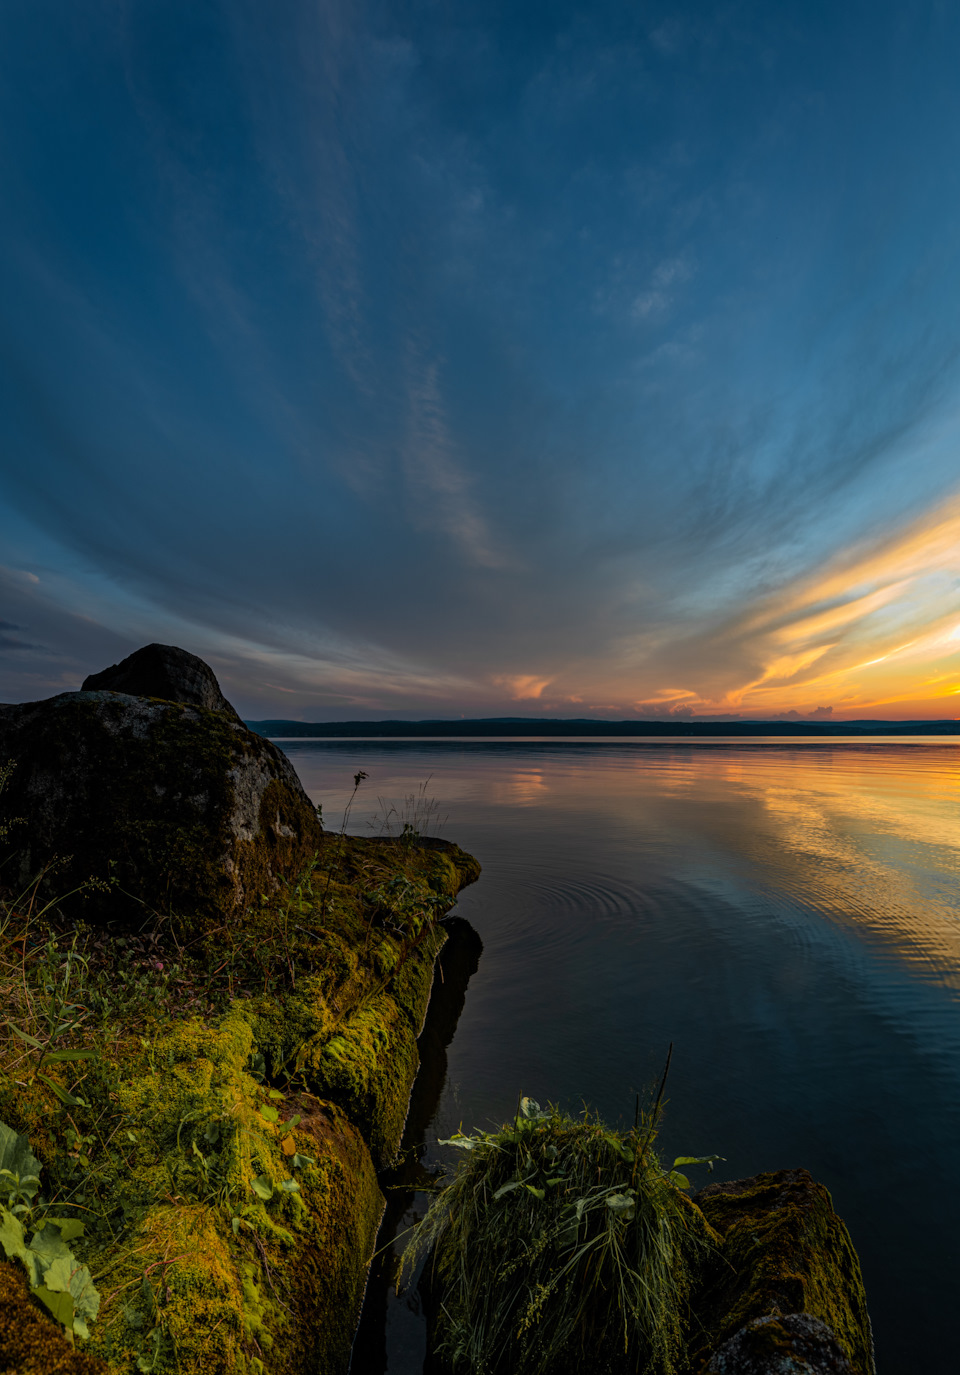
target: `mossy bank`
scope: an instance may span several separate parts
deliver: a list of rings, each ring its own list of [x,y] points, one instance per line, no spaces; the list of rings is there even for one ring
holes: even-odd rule
[[[40,1166],[40,1192],[2,1195],[12,1235],[69,1222],[73,1258],[88,1268],[100,1300],[89,1338],[72,1347],[26,1292],[17,1266],[0,1262],[0,1368],[225,1375],[281,1371],[339,1375],[345,1371],[383,1202],[376,1175],[397,1151],[418,1062],[417,1039],[429,999],[435,958],[446,937],[441,920],[480,866],[457,846],[418,838],[365,840],[323,832],[293,773],[227,709],[101,690],[43,704],[7,710],[8,737],[27,743],[10,776],[6,875],[43,866],[43,882],[7,889],[0,919],[0,1015],[11,1029],[0,1050],[0,1120],[25,1137]],[[91,803],[85,817],[56,771],[57,749]],[[61,804],[76,826],[70,860],[51,864],[53,851],[66,852]],[[97,881],[61,905],[49,895],[80,883],[90,872]],[[48,1340],[13,1350],[38,1321]],[[109,856],[106,835],[122,841]]]

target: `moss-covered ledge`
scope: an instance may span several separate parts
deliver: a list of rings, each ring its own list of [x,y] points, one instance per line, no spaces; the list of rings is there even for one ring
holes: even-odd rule
[[[189,912],[137,933],[115,926],[37,923],[26,906],[8,904],[2,954],[7,967],[27,969],[26,1002],[12,979],[5,986],[5,1015],[29,1034],[39,1031],[51,997],[81,1010],[77,1025],[61,1037],[60,1048],[95,1050],[93,1060],[44,1062],[16,1037],[1,1053],[0,1119],[26,1136],[41,1163],[44,1196],[59,1216],[84,1220],[85,1235],[71,1244],[79,1260],[90,1268],[101,1296],[100,1311],[82,1350],[115,1375],[148,1371],[211,1375],[284,1371],[337,1375],[345,1371],[383,1201],[376,1172],[397,1150],[418,1061],[416,1040],[429,1000],[434,960],[445,939],[441,919],[480,866],[452,844],[363,840],[324,833],[314,860],[300,873],[237,914],[228,927],[207,921],[198,932]],[[67,1348],[51,1339],[49,1372]]]
[[[746,1328],[763,1320],[803,1314],[828,1328],[855,1375],[875,1375],[872,1332],[859,1260],[847,1228],[834,1209],[830,1193],[803,1168],[765,1173],[746,1179],[709,1185],[694,1196],[695,1203],[723,1241],[708,1267],[694,1305],[698,1321],[691,1334],[690,1361],[693,1372],[725,1368],[710,1365],[711,1358]],[[749,1345],[762,1349],[760,1338],[786,1346],[792,1337],[775,1325],[757,1334]]]

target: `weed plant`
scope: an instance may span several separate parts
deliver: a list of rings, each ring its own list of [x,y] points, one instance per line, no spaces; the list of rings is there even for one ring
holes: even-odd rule
[[[587,1114],[577,1120],[522,1097],[514,1121],[498,1131],[459,1134],[446,1143],[465,1153],[458,1171],[433,1202],[404,1254],[403,1271],[411,1270],[425,1253],[433,1253],[427,1280],[439,1303],[436,1333],[438,1351],[454,1372],[475,1375],[570,1375],[583,1370],[671,1375],[678,1367],[690,1282],[707,1244],[704,1220],[682,1192],[690,1183],[675,1166],[712,1161],[718,1157],[681,1157],[665,1170],[654,1149],[658,1105],[648,1116],[638,1113],[632,1132],[617,1133]]]
[[[415,845],[422,837],[432,834],[439,835],[447,819],[440,816],[441,803],[434,797],[428,796],[426,791],[432,776],[428,776],[413,793],[407,794],[400,804],[390,803],[378,796],[378,811],[368,825],[382,838],[391,838],[404,845]]]

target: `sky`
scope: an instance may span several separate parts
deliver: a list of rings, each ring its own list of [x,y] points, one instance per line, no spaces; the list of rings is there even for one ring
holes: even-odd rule
[[[3,0],[0,28],[0,700],[27,701],[64,691],[151,640],[180,645],[209,661],[241,715],[312,720],[520,715],[958,718],[960,702],[960,7],[947,3],[516,1]]]

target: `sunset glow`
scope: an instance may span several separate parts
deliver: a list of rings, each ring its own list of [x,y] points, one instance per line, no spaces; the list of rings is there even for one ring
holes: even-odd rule
[[[0,697],[22,701],[65,690],[149,640],[179,644],[210,661],[245,717],[315,720],[481,716],[955,718],[960,712],[960,353],[957,339],[960,95],[955,71],[960,15],[946,6],[905,27],[899,8],[779,6],[468,5],[462,10],[295,1],[281,7],[90,2],[82,26],[51,23],[43,1],[6,8],[0,57],[5,114],[2,286],[4,464],[0,470]]]

